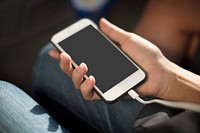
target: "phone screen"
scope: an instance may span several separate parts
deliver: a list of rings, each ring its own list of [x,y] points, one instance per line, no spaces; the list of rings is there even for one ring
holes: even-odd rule
[[[96,86],[104,93],[112,87],[139,69],[130,61],[118,50],[97,30],[92,26],[90,25],[75,34],[60,42],[59,44],[72,58],[74,62],[78,65],[82,62],[86,63],[88,67],[88,71],[87,76],[92,75],[95,77],[96,81]]]

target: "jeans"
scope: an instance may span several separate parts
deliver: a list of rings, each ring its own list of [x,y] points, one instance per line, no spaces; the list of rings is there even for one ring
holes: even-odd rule
[[[56,113],[66,115],[65,112],[70,112],[70,116],[73,116],[79,120],[81,120],[80,125],[84,123],[86,125],[90,125],[87,127],[92,127],[100,132],[108,133],[127,132],[125,133],[131,132],[133,126],[136,118],[141,109],[142,109],[143,105],[131,99],[122,99],[113,104],[107,104],[100,100],[92,101],[88,100],[84,100],[80,93],[74,86],[72,82],[70,77],[69,77],[61,71],[59,65],[59,61],[51,58],[47,53],[52,48],[51,44],[47,45],[40,53],[39,58],[36,64],[35,69],[33,82],[34,88],[34,93],[37,98],[42,102],[44,106],[46,105],[50,108],[54,108],[55,102],[58,108],[62,108],[63,112]],[[66,123],[67,118],[63,118],[66,119],[63,123]],[[52,112],[58,112],[57,109]],[[53,104],[48,103],[52,102]]]
[[[0,132],[3,133],[47,133],[51,132],[58,133],[64,132],[68,132],[63,128],[49,115],[45,109],[36,102],[29,96],[24,92],[17,87],[13,85],[10,83],[4,81],[0,81]]]
[[[134,100],[128,99],[120,99],[115,103],[111,104],[107,104],[100,100],[96,100],[92,101],[88,100],[84,100],[80,92],[74,86],[72,82],[70,77],[63,73],[60,69],[58,60],[52,58],[48,55],[48,51],[52,49],[52,45],[48,44],[45,48],[42,49],[40,53],[33,72],[33,93],[34,99],[41,105],[39,105],[32,99],[28,96],[24,96],[23,94],[16,95],[12,95],[21,100],[16,100],[11,97],[8,98],[3,96],[4,97],[0,99],[10,99],[5,101],[0,101],[6,104],[7,109],[13,111],[13,114],[1,109],[0,115],[2,115],[2,111],[6,117],[1,117],[0,121],[7,121],[4,126],[8,125],[16,129],[15,123],[19,123],[23,129],[28,131],[32,130],[36,132],[46,132],[50,131],[57,132],[67,132],[66,129],[71,132],[82,131],[92,132],[115,133],[120,133],[124,132],[127,133],[132,132],[133,126],[138,114],[143,107],[143,105]],[[34,107],[39,108],[39,113],[33,113]],[[6,118],[19,118],[14,122]],[[15,116],[14,112],[19,115]],[[48,114],[46,114],[46,110],[48,110]],[[34,128],[38,126],[42,128]],[[8,122],[13,122],[12,125]]]

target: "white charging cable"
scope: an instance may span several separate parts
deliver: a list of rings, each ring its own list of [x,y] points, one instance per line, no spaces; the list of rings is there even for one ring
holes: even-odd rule
[[[166,106],[174,108],[182,109],[187,110],[198,112],[200,112],[200,105],[198,104],[191,103],[185,102],[181,102],[167,101],[158,99],[148,100],[150,101],[145,101],[139,97],[139,96],[134,90],[130,90],[128,93],[133,99],[138,101],[139,102],[143,104],[147,104],[156,103]]]

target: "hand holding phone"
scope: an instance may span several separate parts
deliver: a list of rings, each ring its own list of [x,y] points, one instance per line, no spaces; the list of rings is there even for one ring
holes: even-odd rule
[[[131,59],[99,30],[97,26],[91,21],[87,19],[83,19],[70,26],[56,34],[52,38],[53,44],[57,47],[60,52],[66,52],[71,56],[72,60],[72,65],[78,70],[78,66],[81,62],[85,62],[89,68],[87,72],[84,76],[86,80],[88,79],[92,80],[94,78],[88,78],[88,75],[93,75],[96,80],[94,87],[95,90],[100,97],[107,102],[112,102],[116,100],[125,93],[132,88],[137,86],[144,80],[146,76],[143,70]]]

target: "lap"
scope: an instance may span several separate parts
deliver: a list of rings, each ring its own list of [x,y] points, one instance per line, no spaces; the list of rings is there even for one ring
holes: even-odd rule
[[[94,101],[88,101],[83,99],[79,91],[74,87],[70,77],[69,77],[60,70],[59,65],[59,61],[55,60],[48,56],[47,52],[53,47],[49,45],[43,49],[36,64],[34,74],[33,83],[34,89],[34,93],[37,98],[41,102],[42,102],[48,106],[57,107],[61,107],[63,111],[58,113],[62,113],[66,115],[65,112],[70,112],[70,115],[72,115],[76,118],[80,119],[89,125],[102,132],[131,132],[135,120],[140,110],[142,109],[143,105],[130,99],[126,99],[120,100],[113,104],[106,104],[100,100]],[[46,101],[45,103],[46,99],[50,100],[47,104]],[[51,102],[56,103],[57,105],[49,103]]]
[[[41,132],[45,133],[50,132],[57,132],[55,133],[64,132],[68,132],[63,128],[49,115],[45,109],[36,102],[29,96],[24,92],[17,87],[13,85],[10,83],[4,81],[0,81],[0,106],[1,104],[0,111],[0,132],[30,132],[28,133]]]

